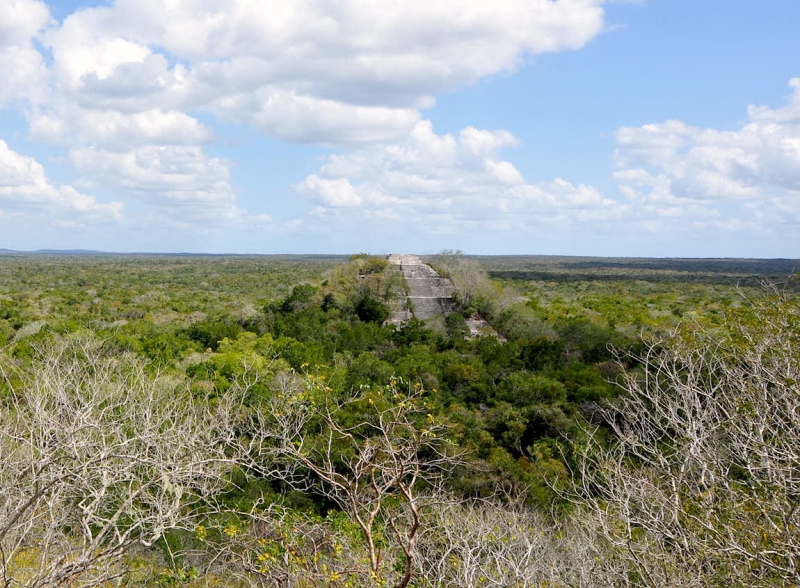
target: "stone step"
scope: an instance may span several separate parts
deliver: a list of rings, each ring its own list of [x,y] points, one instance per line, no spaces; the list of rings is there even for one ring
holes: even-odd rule
[[[410,296],[408,298],[413,309],[414,316],[420,320],[424,320],[438,316],[445,316],[455,310],[455,303],[451,297],[416,297]]]
[[[454,290],[454,286],[450,280],[442,277],[431,267],[420,260],[418,256],[406,254],[392,254],[388,259],[390,263],[398,266],[404,277],[408,286],[408,297],[398,305],[391,322],[395,324],[400,324],[409,317],[408,307],[412,309],[413,315],[420,320],[424,320],[438,316],[444,316],[455,310],[456,306],[452,297]]]
[[[407,298],[396,301],[396,306],[391,318],[388,322],[399,326],[414,316],[420,320],[424,320],[438,316],[444,316],[457,310],[456,304],[452,297],[455,289],[450,279],[440,276],[432,267],[423,263],[418,256],[407,254],[393,254],[388,257],[388,262],[394,265],[402,272],[408,286],[408,294]],[[473,317],[467,320],[471,335],[475,336],[489,334],[502,340],[483,318]],[[409,305],[413,311],[408,311]]]

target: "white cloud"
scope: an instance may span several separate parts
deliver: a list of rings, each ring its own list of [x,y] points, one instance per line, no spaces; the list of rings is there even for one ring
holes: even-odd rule
[[[188,0],[174,0],[165,4],[159,0],[118,0],[107,21],[117,30],[123,25],[136,31],[143,42],[164,47],[169,52],[189,61],[232,60],[244,56],[257,57],[273,62],[272,70],[287,78],[293,77],[288,62],[299,67],[298,74],[311,80],[368,78],[378,84],[394,84],[397,77],[404,81],[456,79],[460,83],[513,67],[523,55],[579,48],[603,30],[602,0],[502,0],[493,3],[444,0],[433,2],[422,0],[363,2],[356,0],[286,0],[206,2],[201,6]],[[348,67],[330,69],[336,64]]]
[[[43,100],[46,86],[46,69],[42,57],[33,44],[33,39],[50,21],[49,9],[44,3],[36,0],[4,0],[0,5],[0,82],[0,108],[15,100],[29,100],[37,102]]]
[[[312,143],[366,143],[404,137],[420,118],[418,110],[408,109],[353,105],[340,102],[299,95],[278,89],[268,87],[259,89],[256,93],[222,97],[213,101],[209,106],[215,113],[234,121],[252,124],[265,134],[275,136],[286,141]]]
[[[132,113],[126,113],[113,110],[88,110],[64,103],[57,113],[35,112],[30,118],[30,133],[32,138],[41,141],[68,146],[77,145],[97,146],[118,150],[144,145],[195,145],[210,142],[213,136],[212,130],[192,117],[180,111],[164,111],[155,109]]]
[[[513,71],[538,54],[579,49],[604,30],[604,0],[498,0],[494,2],[431,0],[113,0],[108,6],[79,10],[58,24],[40,0],[0,0],[0,107],[20,107],[28,119],[31,139],[64,147],[78,178],[73,184],[81,191],[127,199],[126,223],[133,207],[169,225],[201,232],[209,227],[264,226],[270,216],[253,214],[239,205],[231,178],[232,162],[211,156],[205,146],[216,139],[209,118],[239,123],[281,140],[337,147],[318,169],[294,187],[313,206],[312,218],[340,217],[386,223],[412,222],[421,230],[451,230],[472,226],[500,233],[518,228],[625,222],[654,228],[700,227],[730,231],[771,231],[800,223],[800,79],[791,81],[792,96],[782,108],[751,106],[740,129],[724,130],[696,127],[679,120],[617,130],[614,178],[623,199],[614,201],[594,187],[561,179],[530,183],[501,152],[520,143],[510,132],[465,128],[460,133],[437,135],[421,112],[435,104],[434,96],[497,73]],[[35,209],[69,224],[74,219],[120,219],[121,203],[102,203],[68,186],[53,186],[37,161],[11,151],[2,143],[0,187],[4,218]]]
[[[348,178],[337,178],[331,179],[321,178],[315,174],[309,176],[301,183],[296,186],[297,191],[311,195],[324,206],[317,208],[313,211],[315,215],[322,215],[325,206],[335,208],[345,208],[356,207],[364,203],[364,197],[353,187]]]
[[[437,137],[422,119],[421,110],[435,105],[435,93],[451,90],[498,72],[511,71],[536,54],[579,49],[604,29],[603,0],[500,0],[495,3],[415,0],[363,2],[359,0],[205,0],[115,0],[108,5],[77,10],[59,23],[53,22],[46,4],[38,0],[6,0],[0,4],[0,105],[25,99],[31,139],[65,147],[80,190],[112,194],[171,222],[213,226],[269,222],[268,215],[253,214],[239,206],[230,178],[231,163],[209,155],[203,145],[215,140],[213,129],[199,120],[203,113],[254,128],[263,133],[286,141],[357,148],[342,158],[331,157],[325,168],[297,187],[322,204],[321,210],[370,206],[375,217],[386,217],[409,200],[402,191],[410,188],[415,202],[427,210],[448,214],[461,198],[476,198],[479,190],[524,186],[524,179],[511,163],[496,156],[501,149],[517,143],[511,133],[466,129],[457,137]],[[379,178],[375,165],[391,167],[388,186],[350,182],[350,175],[336,173],[335,166],[353,166],[367,178]],[[45,191],[78,205],[83,195],[51,186]],[[449,184],[466,167],[477,169],[453,191]],[[369,160],[376,144],[384,163]],[[442,170],[435,174],[429,166],[438,160]],[[47,65],[34,40],[47,52]]]
[[[30,42],[31,38],[37,34],[48,22],[50,18],[49,10],[44,2],[36,0],[5,0],[0,6],[0,48],[24,45]]]
[[[123,205],[119,202],[101,203],[91,196],[80,193],[71,186],[53,186],[47,178],[43,166],[34,159],[11,150],[5,142],[0,139],[0,202],[7,213],[26,215],[45,215],[56,223],[104,222],[121,220]]]
[[[195,221],[202,224],[224,224],[244,220],[249,214],[237,206],[235,193],[230,183],[230,163],[222,159],[210,157],[198,146],[174,146],[145,146],[121,152],[94,148],[77,148],[69,151],[69,159],[90,187],[121,193],[163,210],[171,216],[187,221]]]
[[[519,140],[506,131],[489,131],[466,128],[457,135],[436,135],[429,121],[420,121],[406,141],[368,149],[364,148],[330,156],[317,172],[295,186],[295,190],[315,204],[312,217],[343,215],[395,222],[400,219],[407,224],[433,232],[462,223],[482,223],[487,229],[493,224],[500,228],[534,226],[550,223],[569,223],[577,221],[606,222],[620,216],[625,211],[615,201],[605,198],[593,187],[573,184],[561,179],[535,184],[527,183],[511,162],[500,159],[502,147],[517,145]]]
[[[782,225],[797,225],[800,221],[800,78],[790,82],[793,93],[787,105],[779,108],[749,106],[747,121],[740,129],[728,131],[695,127],[675,120],[641,127],[623,127],[616,132],[617,145],[615,178],[623,194],[664,216],[675,216],[708,218],[721,217],[717,225],[733,229],[757,226],[763,231],[777,230]],[[746,218],[748,223],[727,222]]]
[[[749,106],[748,113],[751,122],[744,128],[756,132],[764,132],[796,136],[800,131],[800,78],[790,80],[789,85],[793,92],[787,105],[781,108],[773,109],[766,106]]]
[[[203,109],[233,121],[251,123],[265,133],[291,141],[331,144],[397,140],[412,129],[420,118],[419,109],[433,105],[433,94],[467,84],[487,75],[516,68],[529,55],[580,48],[603,30],[603,0],[501,0],[492,4],[457,0],[364,3],[356,0],[293,0],[205,2],[201,5],[189,0],[117,0],[113,6],[79,10],[46,37],[54,57],[54,70],[60,90],[85,107],[95,105],[129,111],[151,109],[155,100],[163,110]]]

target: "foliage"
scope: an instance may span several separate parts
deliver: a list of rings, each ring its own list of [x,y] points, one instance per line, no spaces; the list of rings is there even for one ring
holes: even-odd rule
[[[626,391],[604,414],[614,436],[610,446],[600,439],[597,430],[588,430],[588,446],[583,452],[576,478],[579,482],[577,499],[586,509],[609,546],[643,585],[721,586],[726,585],[770,586],[795,584],[800,562],[800,518],[797,467],[800,462],[800,307],[796,299],[776,296],[759,300],[736,311],[717,330],[685,325],[666,340],[650,343],[636,360],[643,366],[641,372],[627,372],[623,385]]]
[[[200,256],[0,257],[1,445],[0,530],[7,585],[92,585],[116,577],[125,585],[215,586],[526,585],[616,586],[726,584],[787,585],[795,565],[795,404],[798,320],[791,279],[782,298],[767,300],[752,284],[784,267],[779,263],[736,260],[605,260],[554,258],[478,258],[446,251],[434,261],[455,280],[461,307],[435,324],[412,319],[398,326],[385,322],[406,292],[403,276],[382,257]],[[478,315],[490,321],[498,336],[470,336],[467,323]]]
[[[381,324],[388,318],[389,313],[385,306],[378,300],[369,295],[364,295],[359,301],[356,307],[356,314],[361,321],[365,322]]]
[[[400,380],[394,380],[386,387],[366,389],[341,402],[334,402],[324,377],[309,377],[303,389],[273,396],[258,412],[250,436],[258,441],[259,453],[253,467],[264,475],[285,480],[295,488],[312,491],[331,501],[359,530],[372,579],[379,585],[390,583],[401,588],[409,585],[419,565],[416,543],[428,502],[442,490],[446,474],[460,464],[460,456],[447,439],[447,427],[433,416],[424,390],[418,385],[406,388]],[[394,564],[395,559],[403,563],[397,569]]]
[[[171,529],[191,527],[193,519],[210,506],[210,500],[227,488],[226,473],[237,459],[228,450],[238,399],[235,394],[220,399],[213,405],[195,402],[182,385],[149,378],[138,361],[128,355],[109,356],[97,340],[80,336],[56,340],[49,344],[35,347],[31,363],[18,367],[7,357],[3,357],[0,370],[8,382],[10,371],[21,370],[19,381],[4,398],[0,421],[0,575],[5,585],[99,585],[122,572],[123,558],[134,545],[152,546]]]

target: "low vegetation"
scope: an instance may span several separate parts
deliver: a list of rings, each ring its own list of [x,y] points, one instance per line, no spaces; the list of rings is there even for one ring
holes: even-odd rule
[[[399,274],[381,258],[361,254],[350,257],[7,256],[0,259],[0,580],[6,586],[654,586],[779,586],[796,584],[799,572],[800,314],[791,262],[526,258],[471,258],[445,251],[429,261],[455,284],[458,312],[426,324],[413,319],[398,328],[385,322],[407,288]],[[479,317],[489,322],[497,335],[470,337],[467,321]],[[762,285],[769,277],[781,280],[772,290]]]

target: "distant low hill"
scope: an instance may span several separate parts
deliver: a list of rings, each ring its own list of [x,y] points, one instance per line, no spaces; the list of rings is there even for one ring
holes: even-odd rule
[[[221,253],[164,252],[111,252],[81,249],[62,250],[58,249],[41,249],[33,251],[26,251],[0,248],[0,255],[11,256],[67,256],[74,257],[78,256],[93,257],[139,257],[200,258],[229,257],[240,258],[257,258],[262,257],[277,260],[303,260],[330,261],[334,262],[347,260],[350,256],[349,254],[288,254],[284,253],[276,254]]]

